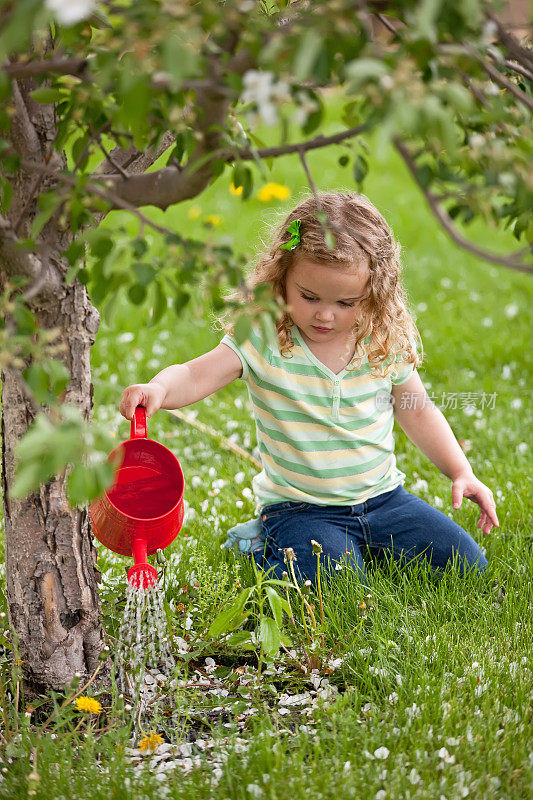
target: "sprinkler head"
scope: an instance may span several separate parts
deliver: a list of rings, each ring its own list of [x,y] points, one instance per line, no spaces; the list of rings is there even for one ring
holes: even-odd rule
[[[127,577],[128,582],[136,589],[146,589],[154,585],[157,580],[157,571],[153,566],[147,563],[136,563],[128,570]]]
[[[127,577],[128,582],[137,589],[146,589],[156,584],[157,576],[157,572],[155,568],[147,563],[147,544],[146,539],[139,537],[135,537],[132,541],[132,552],[135,562],[133,566],[128,570]]]

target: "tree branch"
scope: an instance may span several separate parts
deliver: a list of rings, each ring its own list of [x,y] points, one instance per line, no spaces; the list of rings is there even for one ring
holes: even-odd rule
[[[104,188],[93,181],[87,181],[84,188],[93,194],[109,202],[112,207],[108,210],[119,209],[129,211],[139,218],[142,224],[145,224],[151,227],[156,231],[164,235],[172,235],[176,231],[158,225],[147,217],[135,207],[120,197],[113,191],[111,187]],[[57,181],[72,186],[77,186],[75,178],[71,175],[63,171],[59,172],[55,169],[47,167],[41,163],[26,160],[22,160],[21,164],[24,168],[45,174],[54,176]],[[101,183],[108,185],[110,179],[102,176],[100,178]]]
[[[268,158],[303,152],[340,143],[358,135],[366,129],[367,125],[361,125],[330,136],[320,135],[310,141],[253,150],[249,148],[237,150],[212,149],[199,158],[189,161],[187,165],[180,169],[173,166],[167,166],[158,171],[130,177],[127,181],[117,181],[114,188],[115,193],[132,205],[154,205],[163,209],[178,202],[195,197],[204,188],[200,181],[194,181],[195,170],[210,174],[210,163],[218,158],[230,163],[238,159],[245,161],[257,158]],[[106,173],[112,178],[117,179],[116,175]]]
[[[122,167],[119,163],[115,161],[113,156],[106,150],[102,142],[100,135],[97,134],[96,138],[98,145],[100,149],[103,153],[107,161],[114,167],[116,171],[120,173],[122,177],[126,180],[130,178],[130,176]],[[93,129],[91,127],[91,132],[94,133]]]
[[[513,61],[506,59],[504,62],[509,69],[531,81],[533,81],[533,72]]]
[[[12,79],[26,79],[51,74],[68,74],[86,81],[92,81],[93,77],[89,71],[89,61],[86,59],[64,58],[57,56],[49,59],[33,60],[23,62],[11,62],[3,64],[0,68]],[[185,80],[179,86],[180,91],[188,91],[206,88],[212,84],[212,79],[201,79],[197,80]],[[164,72],[153,78],[151,86],[153,90],[167,89],[171,83],[170,76],[166,77]],[[227,87],[223,89],[229,96],[233,91]]]
[[[507,90],[520,102],[533,112],[533,100],[525,93],[521,91],[518,87],[505,77],[498,72],[494,67],[481,59],[479,60],[483,68],[496,84]]]
[[[533,51],[523,47],[516,38],[505,28],[496,15],[492,12],[488,11],[486,16],[495,23],[499,40],[500,42],[511,55],[514,60],[527,69],[533,70]]]
[[[375,13],[375,15],[386,29],[390,32],[394,34],[397,32],[396,28],[388,18],[384,14],[380,13]]]
[[[434,215],[453,241],[464,249],[489,262],[522,272],[533,273],[533,266],[516,260],[517,256],[524,255],[524,249],[508,257],[502,256],[483,249],[461,236],[454,226],[447,212],[439,205],[437,197],[429,190],[425,188],[421,180],[415,163],[404,143],[399,138],[394,138],[394,145],[404,161],[415,181],[425,196],[429,206]]]
[[[263,158],[277,157],[283,155],[305,152],[334,144],[339,144],[348,139],[353,138],[364,132],[368,126],[363,124],[329,136],[320,135],[311,140],[294,144],[284,145],[256,150],[246,149],[231,153],[222,153],[222,157],[228,160],[234,160],[238,158],[242,160],[251,160],[256,156]]]
[[[88,63],[86,59],[65,58],[57,56],[49,59],[37,60],[31,60],[23,63],[19,62],[14,62],[3,64],[2,69],[11,79],[25,79],[50,73],[63,74],[70,74],[82,78],[87,76],[87,69]]]

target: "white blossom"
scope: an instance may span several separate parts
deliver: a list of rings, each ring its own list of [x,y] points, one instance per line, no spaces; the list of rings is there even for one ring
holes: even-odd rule
[[[275,75],[270,71],[248,70],[243,76],[244,89],[241,98],[243,104],[253,103],[257,106],[258,114],[267,125],[274,125],[277,121],[277,111],[276,104],[288,101],[290,97],[288,85],[282,81],[274,82]]]
[[[448,763],[455,763],[455,756],[449,754],[448,750],[444,747],[438,751],[437,755],[442,759]]]
[[[421,776],[417,773],[416,769],[412,768],[408,776],[408,779],[411,784],[415,785],[421,781]]]
[[[71,26],[90,16],[95,9],[96,4],[94,0],[46,0],[45,4],[48,9],[53,12],[58,21],[65,26]]]

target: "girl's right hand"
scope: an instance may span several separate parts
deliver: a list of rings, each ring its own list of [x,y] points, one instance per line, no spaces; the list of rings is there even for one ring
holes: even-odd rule
[[[145,384],[134,384],[127,387],[124,391],[120,402],[119,411],[126,419],[131,420],[138,405],[146,407],[147,420],[162,406],[166,395],[166,388],[157,382],[153,382]]]

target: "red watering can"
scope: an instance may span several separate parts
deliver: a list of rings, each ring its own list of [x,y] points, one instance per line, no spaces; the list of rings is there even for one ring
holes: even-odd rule
[[[155,584],[158,572],[146,561],[147,555],[166,547],[174,540],[182,526],[184,513],[183,506],[184,478],[181,466],[173,453],[157,441],[147,438],[146,408],[139,405],[135,410],[131,423],[130,438],[112,450],[106,460],[120,463],[113,486],[89,506],[94,534],[99,541],[115,553],[135,558],[134,565],[128,570],[127,577],[129,583],[139,588],[146,588]]]

